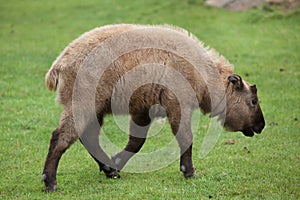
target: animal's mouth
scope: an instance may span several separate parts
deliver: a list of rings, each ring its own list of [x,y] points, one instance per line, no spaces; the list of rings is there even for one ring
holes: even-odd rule
[[[245,136],[249,137],[253,137],[254,136],[254,132],[252,128],[247,128],[243,130],[242,131],[242,132]]]
[[[252,137],[254,136],[254,132],[258,134],[260,134],[262,130],[262,129],[255,127],[247,127],[249,128],[245,128],[245,129],[241,131],[245,136]]]

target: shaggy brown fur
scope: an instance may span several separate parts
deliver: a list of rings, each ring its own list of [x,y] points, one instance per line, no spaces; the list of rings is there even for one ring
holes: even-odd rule
[[[260,133],[264,126],[264,120],[257,100],[256,87],[251,86],[237,75],[233,75],[233,66],[213,49],[207,48],[195,37],[183,29],[167,25],[159,26],[121,24],[119,25],[110,25],[94,29],[84,34],[67,46],[54,62],[46,76],[46,87],[54,92],[59,84],[57,99],[64,106],[59,125],[53,133],[42,177],[48,191],[56,190],[56,171],[60,157],[68,147],[80,137],[83,144],[88,150],[108,177],[115,178],[119,177],[117,170],[120,170],[133,155],[138,152],[144,143],[152,118],[148,113],[152,106],[157,104],[161,106],[150,115],[157,116],[167,116],[171,125],[172,131],[178,141],[181,151],[180,168],[186,178],[193,176],[195,171],[192,162],[192,135],[190,125],[191,112],[198,107],[205,113],[209,113],[213,116],[219,116],[227,129],[234,131],[241,131],[248,136],[252,136],[254,131]],[[131,114],[129,142],[123,151],[113,156],[112,160],[106,155],[97,142],[100,128],[103,122],[103,118],[106,113]],[[108,53],[103,58],[103,47],[107,44],[111,44],[106,48]],[[97,114],[97,122],[100,126],[95,125],[92,114]],[[113,58],[114,52],[123,52],[117,58]],[[102,64],[111,59],[107,67],[101,68]],[[126,51],[126,49],[133,46],[137,48]],[[127,99],[125,94],[129,95]]]

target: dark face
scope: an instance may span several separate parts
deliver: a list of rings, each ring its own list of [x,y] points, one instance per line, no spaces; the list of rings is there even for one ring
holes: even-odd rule
[[[227,129],[231,131],[240,131],[246,136],[252,137],[254,133],[261,133],[265,125],[264,118],[260,107],[257,95],[257,89],[255,85],[251,86],[246,82],[242,80],[240,76],[236,75],[230,75],[228,78],[228,85],[226,95],[227,93],[227,105],[225,121],[224,126]]]

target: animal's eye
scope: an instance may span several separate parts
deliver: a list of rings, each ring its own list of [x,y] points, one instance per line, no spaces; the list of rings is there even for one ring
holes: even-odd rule
[[[257,99],[252,99],[252,105],[256,105],[257,103]]]

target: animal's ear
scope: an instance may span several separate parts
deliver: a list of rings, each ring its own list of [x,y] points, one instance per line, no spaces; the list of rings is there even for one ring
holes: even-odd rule
[[[243,87],[243,83],[242,79],[239,75],[233,74],[228,76],[228,81],[229,81],[234,85],[236,89],[242,89]]]
[[[250,87],[252,93],[257,94],[257,90],[256,85],[254,85]]]

